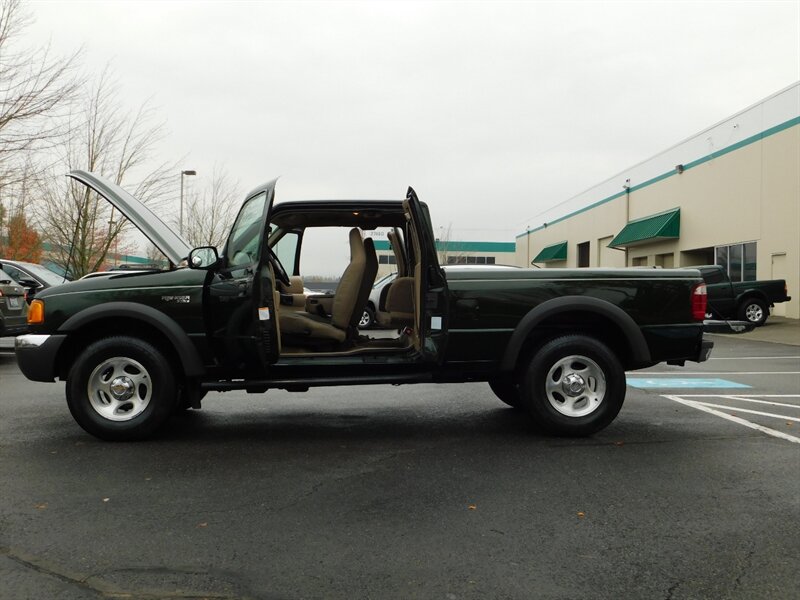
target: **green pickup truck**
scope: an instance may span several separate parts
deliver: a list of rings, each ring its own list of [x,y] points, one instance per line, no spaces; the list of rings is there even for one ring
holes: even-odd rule
[[[545,269],[439,267],[429,212],[410,187],[405,199],[393,201],[302,201],[274,204],[274,180],[248,193],[221,253],[215,247],[190,248],[181,236],[123,189],[87,171],[74,171],[69,175],[105,198],[130,219],[170,259],[170,269],[81,280],[42,291],[32,303],[29,316],[30,333],[16,338],[16,354],[21,371],[32,381],[66,380],[67,403],[73,416],[86,431],[105,440],[141,439],[154,434],[177,411],[199,407],[207,391],[245,390],[254,394],[277,388],[301,393],[313,386],[471,382],[487,382],[501,401],[530,415],[540,429],[557,435],[586,436],[606,427],[620,412],[626,393],[625,371],[665,363],[707,360],[713,344],[703,338],[707,288],[697,270],[589,269]],[[343,233],[337,245],[349,244],[350,257],[334,295],[307,295],[303,285],[304,243],[321,230]],[[378,270],[372,232],[387,231],[399,273],[377,310],[377,319],[393,328],[367,334],[357,328]]]
[[[708,317],[720,319],[737,319],[751,323],[756,326],[760,326],[765,323],[770,313],[769,308],[778,303],[791,301],[785,280],[768,280],[737,282],[732,282],[723,267],[718,265],[694,266],[700,273],[707,285],[708,301]]]

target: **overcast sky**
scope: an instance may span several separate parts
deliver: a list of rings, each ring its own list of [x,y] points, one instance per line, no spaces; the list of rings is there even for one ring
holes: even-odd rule
[[[221,162],[245,191],[280,174],[278,199],[349,197],[356,198],[401,198],[410,184],[430,206],[435,226],[451,226],[453,239],[512,241],[536,214],[800,79],[800,4],[796,2],[453,2],[267,3],[245,2],[59,2],[31,3],[35,24],[29,31],[32,44],[51,42],[60,53],[84,46],[87,69],[98,72],[110,60],[131,108],[151,96],[170,132],[161,149],[163,160],[187,155],[183,168],[198,170],[197,186]]]

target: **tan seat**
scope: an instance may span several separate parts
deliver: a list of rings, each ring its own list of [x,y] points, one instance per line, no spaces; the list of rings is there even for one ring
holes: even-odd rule
[[[380,321],[384,326],[399,327],[414,326],[414,281],[413,277],[398,277],[390,284],[384,305],[384,312],[381,313]]]
[[[366,308],[371,291],[375,281],[378,269],[378,261],[377,256],[372,238],[367,238],[363,240],[366,257],[366,267],[360,290],[357,298],[356,305],[351,325],[355,327],[357,326]]]
[[[377,260],[372,246],[372,257],[368,256],[359,228],[353,228],[349,234],[351,256],[349,264],[342,275],[336,290],[330,319],[303,311],[284,311],[281,316],[281,334],[285,345],[315,345],[315,342],[333,342],[340,343],[355,337],[357,333],[356,326],[365,306],[359,306],[359,302],[363,294],[362,289],[371,270],[373,281],[377,270]]]
[[[376,313],[376,319],[383,327],[399,327],[414,326],[414,287],[413,278],[408,276],[407,263],[399,231],[396,229],[387,235],[396,260],[397,268],[397,278],[382,290]]]
[[[302,277],[298,276],[291,276],[289,286],[278,280],[277,286],[279,293],[280,302],[279,304],[280,310],[287,311],[304,311],[307,297],[304,292],[304,286]]]

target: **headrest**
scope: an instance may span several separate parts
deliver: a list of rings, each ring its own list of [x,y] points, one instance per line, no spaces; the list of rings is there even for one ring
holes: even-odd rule
[[[365,256],[364,246],[360,230],[357,228],[352,228],[349,233],[349,239],[351,255],[351,261],[361,258]]]

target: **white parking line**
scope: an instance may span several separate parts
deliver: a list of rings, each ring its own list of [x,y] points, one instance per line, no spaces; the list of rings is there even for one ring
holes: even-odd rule
[[[775,406],[791,408],[800,409],[800,405],[783,403],[775,402],[764,400],[760,400],[752,398],[747,398],[739,396],[733,395],[726,395],[724,396],[719,396],[720,398],[737,401],[755,403],[764,404],[772,406]]]
[[[755,357],[711,357],[707,360],[765,360],[788,359],[800,359],[800,356],[772,356],[768,357],[764,356],[759,356]]]
[[[686,399],[680,396],[664,395],[663,397],[704,412],[706,412],[755,430],[759,431],[768,435],[794,443],[800,444],[800,438],[748,421],[742,418],[725,413],[703,403]],[[737,410],[730,407],[723,407],[729,410]]]
[[[680,370],[663,372],[661,371],[640,371],[643,373],[650,375],[727,375],[800,375],[800,371],[770,371],[748,372],[731,371],[729,372],[688,372]]]
[[[730,397],[739,398],[745,395],[743,394],[738,395],[734,394],[730,394],[726,395],[722,394],[681,394],[681,398],[709,398]],[[800,398],[800,394],[746,394],[747,397],[754,398]]]
[[[739,413],[745,413],[768,417],[800,422],[800,418],[777,414],[769,413],[736,407],[730,407],[732,406],[703,402],[695,402],[696,404],[700,404],[704,406],[726,410],[730,410]]]

